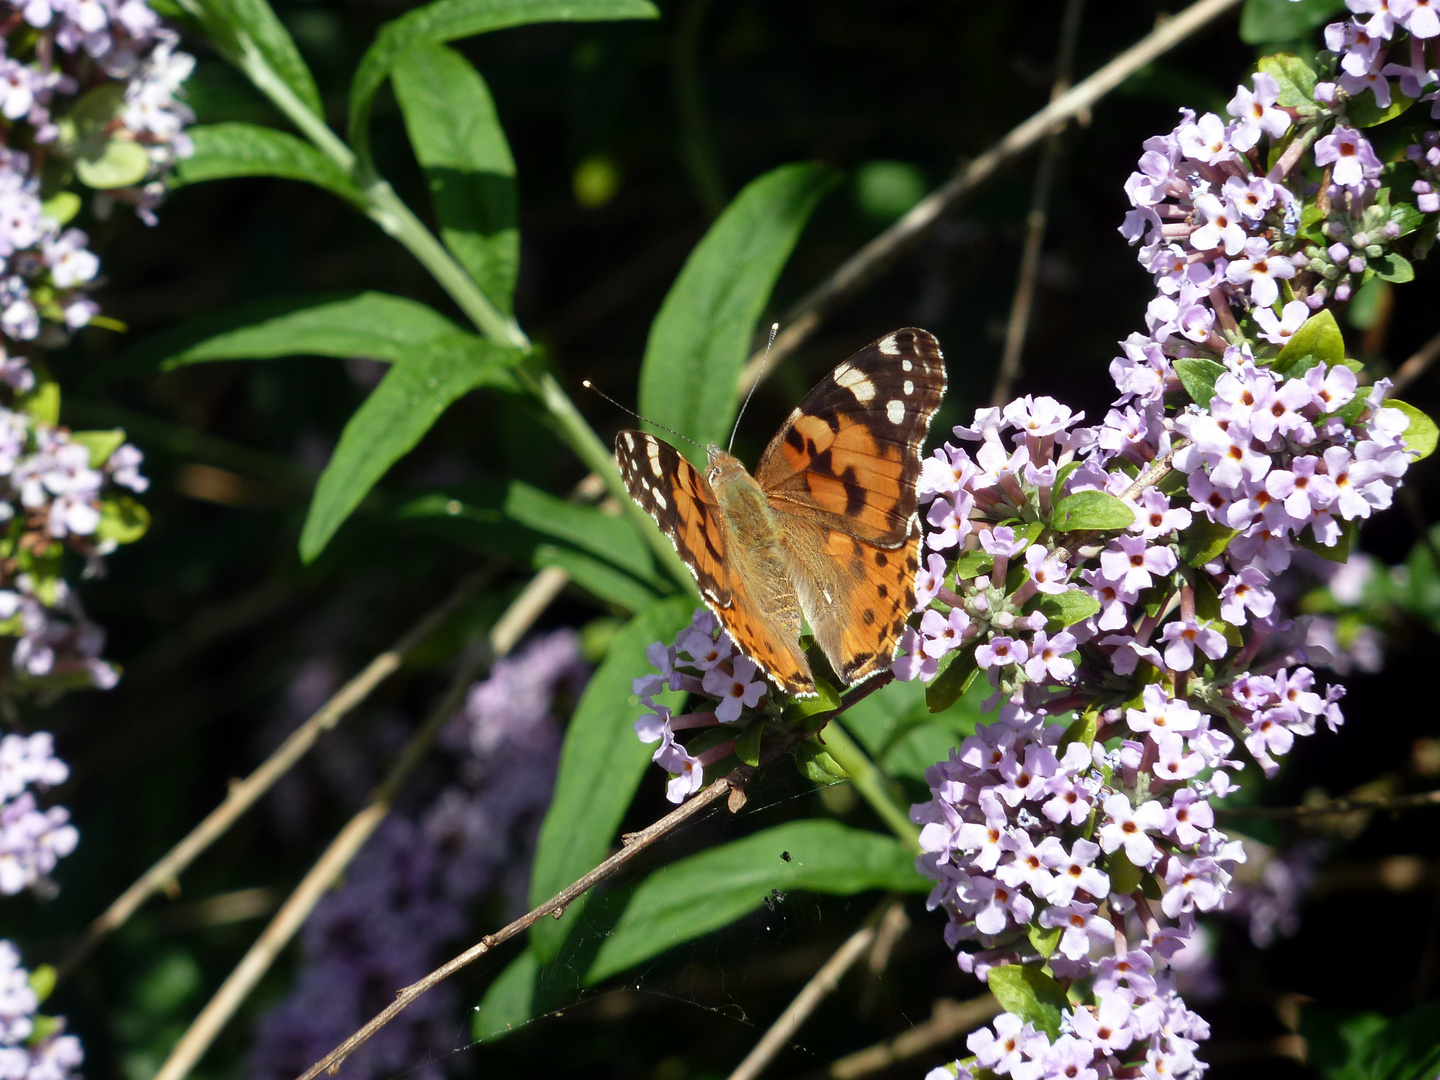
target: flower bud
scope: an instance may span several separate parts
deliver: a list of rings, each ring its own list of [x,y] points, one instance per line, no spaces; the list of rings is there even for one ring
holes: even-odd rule
[[[1345,302],[1350,299],[1352,290],[1350,283],[1346,281],[1341,283],[1336,287],[1335,294],[1335,298],[1337,302]]]
[[[1336,242],[1327,249],[1327,253],[1331,261],[1338,263],[1346,260],[1350,255],[1350,251],[1348,247],[1342,243]]]
[[[1360,274],[1364,272],[1367,263],[1363,257],[1357,255],[1348,260],[1347,267],[1351,274]],[[1338,297],[1338,288],[1337,290],[1337,299]]]

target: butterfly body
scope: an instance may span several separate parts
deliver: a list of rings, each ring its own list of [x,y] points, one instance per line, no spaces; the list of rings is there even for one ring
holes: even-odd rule
[[[707,466],[703,474],[664,441],[639,431],[622,431],[616,439],[616,457],[631,495],[652,515],[696,578],[701,594],[739,647],[790,695],[814,695],[814,677],[799,641],[803,617],[836,673],[850,685],[886,669],[912,607],[920,541],[916,491],[921,448],[946,386],[943,357],[934,338],[923,330],[905,329],[885,336],[837,367],[794,410],[767,447],[753,476],[731,454],[713,445],[707,448]]]

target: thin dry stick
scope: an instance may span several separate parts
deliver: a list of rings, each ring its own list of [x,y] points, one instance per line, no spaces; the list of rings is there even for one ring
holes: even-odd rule
[[[725,796],[729,810],[736,814],[745,804],[745,786],[757,770],[811,735],[810,730],[796,729],[763,748],[758,766],[742,765],[697,793],[676,809],[639,832],[622,835],[622,848],[562,891],[493,934],[487,936],[423,978],[398,992],[393,1002],[303,1074],[298,1080],[312,1080],[324,1071],[333,1075],[348,1057],[406,1007],[437,984],[525,930],[546,916],[562,914],[572,901],[611,876],[626,863]],[[871,679],[845,695],[831,717],[837,716],[894,679],[888,673]]]
[[[1009,400],[1011,389],[1020,372],[1021,358],[1035,296],[1041,254],[1047,225],[1050,195],[1062,151],[1064,124],[1055,127],[1045,140],[1036,174],[1017,284],[1008,323],[1003,353],[991,399],[992,406],[1002,406]],[[1068,0],[1062,22],[1051,101],[1057,101],[1070,88],[1084,0]]]
[[[838,1059],[826,1068],[807,1075],[808,1080],[854,1080],[881,1071],[967,1033],[999,1012],[1001,1008],[992,995],[986,995],[960,1003],[945,999],[936,1002],[929,1020],[892,1039]]]
[[[731,1074],[728,1080],[755,1080],[826,997],[836,989],[846,972],[861,958],[874,942],[881,919],[900,905],[898,901],[889,901],[876,911],[859,930],[852,934],[812,977]]]
[[[947,211],[1047,136],[1054,127],[1084,112],[1131,75],[1237,5],[1241,0],[1200,0],[1163,23],[1150,34],[1009,132],[1001,141],[959,171],[952,179],[921,201],[892,226],[863,247],[806,296],[781,320],[783,327],[770,350],[770,367],[793,352],[819,328],[826,314],[873,280],[928,232]],[[741,381],[744,391],[756,381],[763,355],[757,351],[746,365]]]
[[[180,874],[283,776],[317,741],[403,664],[406,658],[479,589],[484,577],[478,574],[465,580],[446,600],[426,614],[387,651],[380,653],[285,740],[259,767],[243,780],[232,784],[224,801],[99,915],[57,967],[58,978],[66,977],[113,931],[126,922],[145,901],[157,892],[173,890]]]
[[[1437,333],[1422,346],[1419,350],[1403,363],[1394,376],[1392,390],[1397,395],[1405,390],[1423,374],[1440,356],[1440,333]]]
[[[1283,807],[1249,807],[1221,808],[1216,811],[1217,819],[1230,820],[1249,818],[1295,819],[1346,814],[1370,811],[1394,811],[1440,805],[1440,789],[1430,791],[1394,796],[1366,798],[1362,797],[1335,800],[1320,804]]]
[[[569,575],[553,566],[536,575],[491,630],[485,649],[479,650],[459,668],[446,693],[411,739],[363,808],[344,827],[298,885],[257,940],[179,1040],[156,1075],[154,1080],[183,1080],[266,971],[308,918],[309,914],[384,819],[405,780],[426,755],[434,739],[454,715],[471,683],[494,656],[504,656],[568,582]]]

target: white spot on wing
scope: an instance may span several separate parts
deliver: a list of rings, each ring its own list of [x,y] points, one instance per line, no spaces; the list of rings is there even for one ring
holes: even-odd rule
[[[898,399],[895,399],[888,402],[886,408],[886,415],[890,422],[895,425],[900,425],[904,418],[906,410],[903,402]]]
[[[650,461],[651,471],[656,478],[660,478],[663,474],[660,459],[659,443],[653,441],[648,444],[647,450]]]
[[[914,385],[912,381],[908,379],[904,381],[903,390],[906,395],[911,395],[914,391]]]
[[[652,495],[657,505],[664,509],[668,509],[668,502],[662,493],[657,489],[652,491]]]
[[[881,353],[888,356],[894,356],[899,355],[900,350],[893,334],[885,337],[878,342],[878,348]]]
[[[859,402],[863,404],[869,402],[875,395],[875,388],[873,383],[861,372],[851,367],[847,364],[842,364],[833,372],[836,383],[849,390]]]
[[[906,372],[912,371],[913,365],[909,359],[902,361],[902,369]]]

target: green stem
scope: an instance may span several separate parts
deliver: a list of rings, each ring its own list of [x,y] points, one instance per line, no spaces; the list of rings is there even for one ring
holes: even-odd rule
[[[826,726],[822,734],[826,749],[834,760],[848,773],[855,788],[882,820],[910,851],[920,853],[918,827],[910,821],[907,808],[896,798],[890,778],[871,762],[860,746],[850,737],[839,720],[835,719]]]

